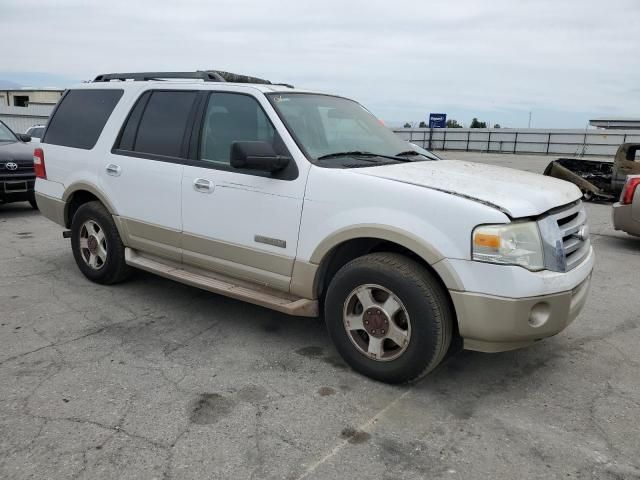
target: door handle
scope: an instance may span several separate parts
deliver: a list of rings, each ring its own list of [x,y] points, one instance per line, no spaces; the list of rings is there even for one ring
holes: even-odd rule
[[[115,164],[108,164],[105,169],[108,175],[115,176],[120,176],[122,170],[120,166]]]
[[[204,193],[212,193],[213,189],[213,183],[210,181],[206,179],[200,178],[196,178],[193,183],[193,187],[197,192]]]

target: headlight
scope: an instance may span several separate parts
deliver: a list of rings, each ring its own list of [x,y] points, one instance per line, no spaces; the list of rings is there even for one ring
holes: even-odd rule
[[[474,229],[472,239],[472,258],[477,261],[520,266],[535,271],[544,269],[543,247],[538,227],[536,222],[518,222],[510,224],[478,226]]]

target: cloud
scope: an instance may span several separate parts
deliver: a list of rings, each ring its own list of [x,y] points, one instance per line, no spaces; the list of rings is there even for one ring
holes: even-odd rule
[[[640,64],[634,60],[640,47],[640,37],[633,33],[640,22],[640,2],[633,0],[610,0],[606,5],[594,0],[546,0],[374,1],[327,0],[316,2],[286,0],[266,2],[184,0],[180,2],[103,0],[93,2],[61,0],[46,5],[34,0],[3,0],[0,30],[4,39],[13,38],[18,47],[5,51],[5,70],[49,72],[67,77],[89,79],[99,73],[111,71],[173,70],[215,68],[241,72],[356,98],[388,122],[422,119],[431,111],[454,111],[469,117],[488,112],[553,111],[555,122],[575,122],[575,115],[640,115],[640,97],[634,93],[640,77]]]

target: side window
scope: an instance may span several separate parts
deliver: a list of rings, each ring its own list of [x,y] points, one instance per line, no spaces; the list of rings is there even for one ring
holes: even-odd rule
[[[48,124],[43,141],[45,143],[83,149],[93,149],[109,117],[123,94],[123,90],[117,89],[84,89],[82,90],[71,90],[66,93],[60,102]]]
[[[263,141],[271,143],[279,154],[286,155],[286,149],[275,129],[255,98],[247,95],[228,93],[214,93],[210,95],[204,117],[200,146],[200,160],[229,165],[231,144],[237,141]]]
[[[131,111],[121,134],[117,149],[125,151],[135,152],[172,157],[181,157],[184,137],[192,107],[197,95],[196,91],[147,91],[141,95]]]
[[[132,150],[136,152],[174,157],[181,157],[183,141],[189,116],[197,95],[196,91],[152,91],[143,112],[141,112],[141,118],[134,141]]]
[[[147,91],[139,98],[130,113],[124,127],[117,147],[116,148],[127,151],[133,151],[137,132],[138,130],[139,123],[148,101],[151,95],[151,91]]]

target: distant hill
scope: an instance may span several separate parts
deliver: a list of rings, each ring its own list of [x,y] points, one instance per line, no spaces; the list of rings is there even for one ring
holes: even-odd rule
[[[23,86],[19,84],[18,83],[7,80],[0,78],[0,89],[15,89],[20,88]]]
[[[54,87],[63,89],[80,82],[78,79],[72,79],[61,75],[44,72],[6,72],[0,71],[0,88],[12,88],[31,87],[35,88]]]

